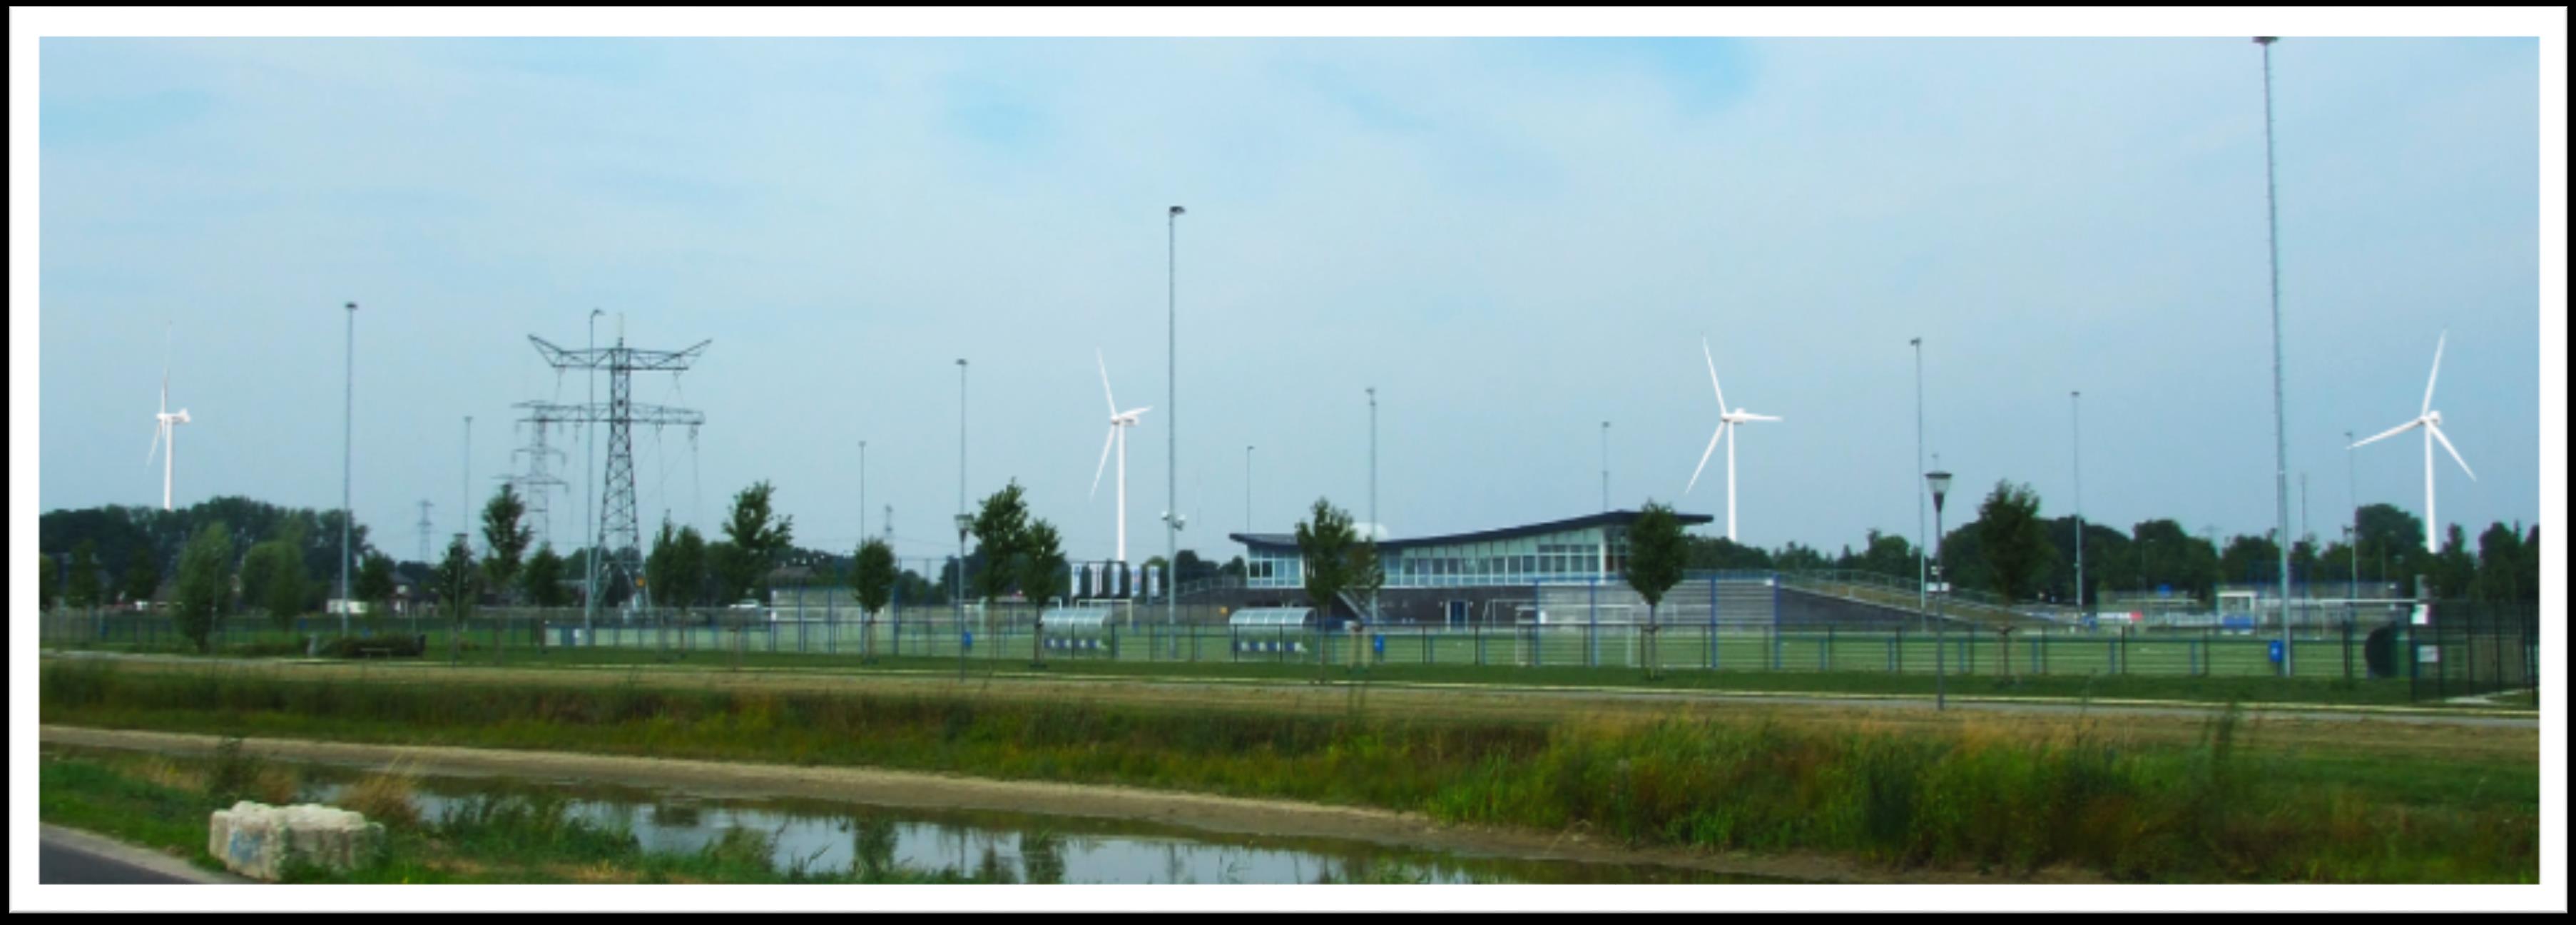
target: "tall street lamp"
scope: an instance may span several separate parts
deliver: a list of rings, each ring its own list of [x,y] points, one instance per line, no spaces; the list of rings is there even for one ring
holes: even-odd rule
[[[2264,102],[2266,137],[2266,182],[2269,237],[2276,445],[2276,524],[2280,541],[2277,545],[2279,563],[2278,590],[2281,612],[2281,676],[2293,675],[2289,620],[2289,528],[2283,386],[2279,274],[2278,270],[2277,215],[2272,135],[2271,74],[2269,63],[2269,48],[2278,38],[2266,36],[2252,39],[2263,48]]]
[[[344,350],[344,456],[343,525],[341,549],[341,578],[340,601],[342,635],[349,635],[349,615],[351,607],[350,580],[350,543],[352,514],[350,493],[351,451],[351,423],[353,419],[354,317],[357,305],[352,301],[345,304],[347,323],[346,344]]]
[[[1609,495],[1609,472],[1607,464],[1607,451],[1606,447],[1607,433],[1610,427],[1610,422],[1602,421],[1601,427],[1603,468],[1602,473],[1603,492],[1602,509],[1605,513],[1611,510]]]
[[[955,517],[959,540],[953,599],[958,632],[960,636],[960,679],[964,678],[965,658],[965,621],[963,609],[963,584],[966,565],[965,542],[972,520],[966,511],[966,393],[967,359],[959,358],[955,362],[960,372],[960,490],[957,513]]]
[[[595,350],[595,321],[605,313],[594,306],[586,321],[586,356],[594,361],[585,367],[586,400],[584,429],[585,445],[585,509],[586,531],[592,540],[584,554],[584,615],[585,639],[590,638],[596,611],[596,588],[598,550],[603,534],[593,506],[596,482],[599,474],[593,466],[595,458],[595,414],[588,404],[595,403],[596,358],[589,354]]]
[[[1918,562],[1918,615],[1928,610],[1928,560],[1925,555],[1926,538],[1924,534],[1925,522],[1922,494],[1918,490],[1918,541],[1916,547]],[[1917,463],[1913,471],[1924,471],[1923,385],[1921,344],[1922,340],[1919,336],[1910,339],[1915,359],[1917,407]]]
[[[2075,523],[2076,577],[2076,601],[2079,616],[2090,616],[2090,610],[2087,601],[2083,557],[2084,523],[2081,509],[2080,450],[2080,390],[2070,392],[2074,435]]]
[[[1165,411],[1165,425],[1167,437],[1167,509],[1164,513],[1167,531],[1166,579],[1177,560],[1177,531],[1180,525],[1180,506],[1177,499],[1176,358],[1176,251],[1177,218],[1187,213],[1183,206],[1169,206],[1167,217],[1167,403]],[[1167,588],[1167,625],[1177,625],[1177,588]]]
[[[1253,521],[1252,514],[1252,454],[1255,447],[1247,444],[1246,451],[1246,511],[1245,532],[1247,536],[1251,533]]]
[[[1941,586],[1942,594],[1934,597],[1936,638],[1936,711],[1946,710],[1945,630],[1946,626],[1945,599],[1948,588],[1945,581]],[[1941,513],[1943,502],[1951,480],[1951,474],[1945,471],[1933,471],[1925,474],[1931,492],[1934,516],[1934,535],[1935,547],[1933,575],[1936,579],[1941,577],[1939,548],[1941,543]]]
[[[2347,599],[2357,598],[2358,556],[2358,517],[2357,494],[2353,474],[2352,451],[2353,431],[2346,431],[2349,515],[2348,534],[2348,550],[2350,562]],[[2350,610],[2348,605],[2348,620]]]

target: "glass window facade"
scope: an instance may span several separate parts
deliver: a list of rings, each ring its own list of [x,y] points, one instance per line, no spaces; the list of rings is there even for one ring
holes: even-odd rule
[[[1552,582],[1585,582],[1622,573],[1628,552],[1624,526],[1602,525],[1495,541],[1415,546],[1381,551],[1388,589],[1538,584]],[[1291,588],[1302,587],[1302,563],[1295,548],[1254,545],[1247,554],[1248,584],[1253,587]]]

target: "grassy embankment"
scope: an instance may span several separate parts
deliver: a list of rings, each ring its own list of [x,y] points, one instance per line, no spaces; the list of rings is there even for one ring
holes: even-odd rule
[[[1443,821],[1590,833],[1634,843],[1725,850],[1822,852],[1892,866],[2021,872],[2064,865],[2130,881],[2528,882],[2537,879],[2537,765],[2521,758],[2460,759],[2248,750],[2232,711],[2187,747],[2141,742],[2089,725],[2069,734],[2029,734],[2000,719],[1942,733],[1851,729],[1820,731],[1764,722],[1688,719],[1525,722],[1380,716],[1355,708],[1340,716],[1071,702],[998,704],[945,695],[663,689],[633,680],[605,687],[439,684],[425,672],[397,682],[300,679],[276,671],[120,672],[107,664],[47,662],[41,681],[45,723],[372,742],[539,749],[796,764],[860,765],[1170,789],[1421,811]]]

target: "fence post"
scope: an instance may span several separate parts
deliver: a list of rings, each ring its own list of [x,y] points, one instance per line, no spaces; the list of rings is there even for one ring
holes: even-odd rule
[[[1827,635],[1819,655],[1819,672],[1830,672],[1831,654],[1836,633],[1836,627],[1829,625]]]
[[[2122,626],[2119,641],[2119,672],[2122,676],[2127,674],[2129,665],[2127,657],[2129,653],[2130,626]]]

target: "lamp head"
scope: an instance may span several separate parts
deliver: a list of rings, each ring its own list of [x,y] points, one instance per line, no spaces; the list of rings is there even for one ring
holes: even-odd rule
[[[1177,205],[1169,207],[1169,215],[1177,217],[1186,213],[1184,207]]]
[[[1950,472],[1937,470],[1926,474],[1927,481],[1932,492],[1936,509],[1941,507],[1950,486],[1952,476]]]

